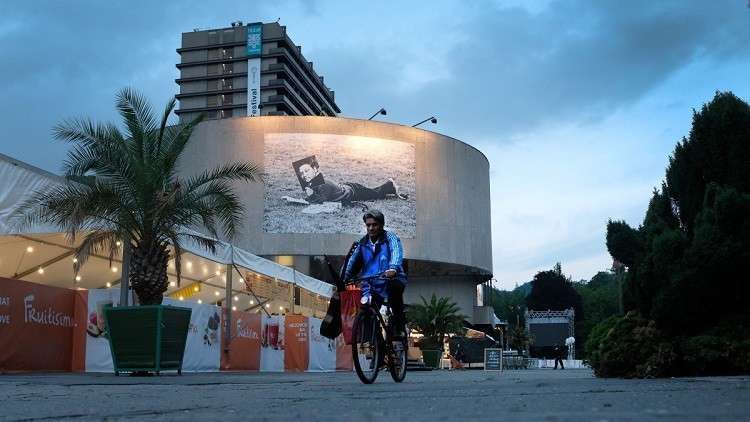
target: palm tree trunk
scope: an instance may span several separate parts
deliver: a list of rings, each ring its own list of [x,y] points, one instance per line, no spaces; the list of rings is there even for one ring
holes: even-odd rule
[[[163,294],[168,288],[167,267],[169,256],[167,249],[155,243],[150,243],[138,245],[132,249],[131,262],[130,279],[131,285],[137,296],[141,305],[155,305],[162,304]]]

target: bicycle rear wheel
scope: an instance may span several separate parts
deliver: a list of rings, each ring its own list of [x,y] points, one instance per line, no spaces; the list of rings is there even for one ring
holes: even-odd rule
[[[377,377],[379,370],[379,364],[383,352],[379,335],[380,326],[377,319],[370,309],[363,309],[358,313],[353,326],[352,356],[355,369],[358,376],[361,381],[366,384],[370,384],[374,382]]]

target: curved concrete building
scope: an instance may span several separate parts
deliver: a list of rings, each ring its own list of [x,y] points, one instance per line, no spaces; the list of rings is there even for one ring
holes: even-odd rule
[[[404,297],[408,303],[418,301],[420,295],[452,296],[473,323],[483,323],[482,308],[477,308],[477,285],[489,279],[492,273],[489,173],[489,162],[480,151],[458,140],[429,131],[387,123],[344,118],[316,117],[265,116],[204,121],[197,128],[180,165],[183,174],[192,174],[232,161],[250,161],[263,167],[265,183],[241,183],[237,190],[246,208],[243,224],[234,243],[256,254],[265,256],[324,280],[331,280],[320,256],[327,255],[341,258],[364,232],[361,216],[365,208],[381,209],[386,217],[386,228],[398,234],[403,242],[409,284]]]

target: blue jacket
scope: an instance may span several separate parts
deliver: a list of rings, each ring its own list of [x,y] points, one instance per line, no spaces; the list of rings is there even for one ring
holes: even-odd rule
[[[346,263],[346,268],[344,272],[344,281],[358,275],[353,273],[355,268],[361,267],[358,277],[373,276],[394,268],[397,272],[395,279],[406,285],[407,279],[406,274],[403,268],[403,247],[398,236],[385,230],[383,234],[373,245],[368,236],[364,236],[357,244],[350,258]],[[370,287],[382,297],[387,297],[385,290],[385,279],[374,279],[367,283],[362,283],[363,295],[369,294]]]

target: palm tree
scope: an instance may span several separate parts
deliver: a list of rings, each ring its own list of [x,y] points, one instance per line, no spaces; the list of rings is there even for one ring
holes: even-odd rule
[[[108,251],[110,259],[119,251],[122,240],[131,252],[129,280],[141,304],[160,304],[168,285],[167,268],[171,250],[174,256],[179,284],[180,270],[181,240],[191,239],[209,250],[214,250],[219,233],[227,240],[232,240],[244,209],[230,184],[236,180],[255,182],[260,180],[260,167],[248,162],[231,163],[185,178],[177,174],[177,164],[189,141],[193,130],[202,121],[203,115],[185,124],[168,126],[168,120],[175,106],[175,99],[170,100],[160,117],[155,116],[145,97],[127,87],[117,94],[116,106],[124,124],[124,133],[113,123],[99,124],[87,119],[75,119],[62,122],[53,129],[55,138],[73,144],[62,167],[68,183],[33,193],[33,197],[19,208],[25,226],[41,222],[54,223],[65,231],[72,243],[80,235],[85,236],[75,252],[77,260],[74,269],[77,273],[90,254]],[[188,228],[202,229],[212,237],[203,236]]]
[[[522,327],[518,325],[509,331],[508,337],[508,341],[510,345],[520,352],[527,352],[530,345],[532,344],[533,340],[527,331]]]
[[[436,342],[435,346],[442,347],[446,334],[463,332],[463,322],[467,317],[460,314],[458,306],[456,302],[451,302],[449,297],[442,297],[438,299],[434,293],[433,293],[429,302],[422,296],[420,296],[422,304],[413,304],[408,307],[407,318],[409,322],[409,326],[424,336],[427,343]]]

